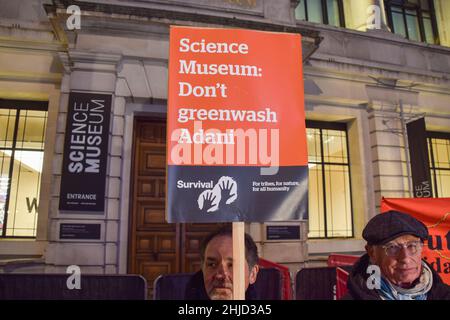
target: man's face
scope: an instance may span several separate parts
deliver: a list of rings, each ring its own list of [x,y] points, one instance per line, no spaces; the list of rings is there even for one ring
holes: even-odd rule
[[[421,257],[421,251],[420,240],[418,237],[411,235],[403,235],[382,246],[366,246],[366,249],[371,259],[371,262],[379,266],[384,277],[388,279],[392,283],[398,286],[406,288],[410,287],[415,280],[419,278],[422,270]],[[385,252],[395,252],[392,248],[396,245],[404,245],[398,253],[397,255],[390,256]],[[411,254],[406,247],[407,245],[411,248],[417,243],[419,243],[416,254]],[[391,249],[385,249],[390,247]]]
[[[212,239],[208,244],[205,251],[205,258],[202,266],[205,288],[207,293],[211,300],[229,300],[233,299],[233,254],[232,237],[224,235],[226,236],[218,236]],[[247,289],[249,285],[255,283],[258,270],[258,266],[255,264],[250,273],[248,263],[245,263],[245,288]]]

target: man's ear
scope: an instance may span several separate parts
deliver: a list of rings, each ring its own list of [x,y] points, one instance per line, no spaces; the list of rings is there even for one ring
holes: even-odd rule
[[[365,248],[367,253],[369,257],[370,262],[373,264],[377,261],[376,256],[375,250],[375,246],[371,245],[366,245]]]
[[[259,271],[259,265],[255,264],[252,268],[249,274],[249,284],[251,284],[255,283],[256,279],[257,279],[257,275]]]

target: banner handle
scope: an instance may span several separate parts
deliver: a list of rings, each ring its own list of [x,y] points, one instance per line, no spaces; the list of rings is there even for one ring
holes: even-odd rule
[[[245,300],[245,265],[246,261],[245,252],[245,222],[232,222],[233,250],[233,300]]]

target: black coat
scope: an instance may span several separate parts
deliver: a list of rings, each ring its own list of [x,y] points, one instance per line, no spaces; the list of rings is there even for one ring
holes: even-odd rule
[[[209,300],[209,297],[206,292],[204,284],[203,275],[202,271],[197,271],[192,277],[189,281],[186,287],[185,296],[185,300]],[[249,286],[246,292],[246,300],[257,300],[258,298],[256,294],[256,290],[254,289],[253,285],[249,285]]]
[[[349,275],[347,283],[348,292],[341,300],[382,300],[376,290],[370,289],[367,287],[366,282],[369,275],[366,271],[369,264],[369,257],[366,253],[357,261]],[[441,279],[438,274],[434,271],[432,267],[428,265],[432,271],[433,277],[433,286],[427,294],[427,300],[450,300],[450,286],[446,285]]]

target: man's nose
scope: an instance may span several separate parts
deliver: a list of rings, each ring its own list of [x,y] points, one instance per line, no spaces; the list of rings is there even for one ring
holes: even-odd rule
[[[410,258],[412,256],[404,246],[402,246],[399,253],[398,254],[397,258],[401,260]]]
[[[216,276],[225,278],[229,276],[230,276],[230,268],[226,265],[228,264],[220,264],[218,267],[217,271]]]

